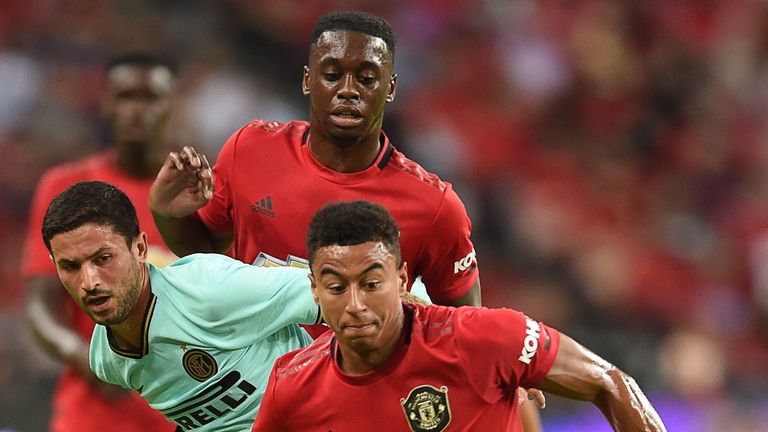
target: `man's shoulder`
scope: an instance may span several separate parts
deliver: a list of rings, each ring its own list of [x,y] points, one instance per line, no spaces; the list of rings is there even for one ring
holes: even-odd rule
[[[400,175],[401,181],[415,185],[422,185],[439,193],[443,194],[446,190],[450,188],[450,183],[443,180],[436,174],[427,170],[418,163],[410,159],[398,150],[394,150],[388,162],[388,166]]]
[[[288,138],[300,142],[302,137],[309,128],[308,122],[299,120],[295,120],[287,122],[272,121],[261,119],[255,119],[250,121],[240,129],[240,138],[251,139],[255,138],[264,139],[283,139]]]
[[[278,358],[275,365],[275,372],[277,380],[301,380],[319,371],[324,371],[324,366],[331,357],[334,335],[332,331],[328,331],[315,340],[308,346],[288,353]]]
[[[76,160],[56,165],[46,170],[43,174],[43,178],[51,183],[62,182],[70,183],[75,181],[91,179],[110,166],[110,157],[111,151],[104,151],[102,152],[86,156]]]

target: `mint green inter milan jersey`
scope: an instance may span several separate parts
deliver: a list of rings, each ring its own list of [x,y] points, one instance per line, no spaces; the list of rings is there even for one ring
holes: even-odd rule
[[[106,326],[97,325],[92,336],[89,364],[98,377],[104,381],[138,391],[148,402],[182,430],[249,431],[258,411],[272,366],[278,356],[309,344],[311,340],[298,323],[313,324],[319,320],[319,310],[312,297],[307,270],[287,267],[270,268],[251,266],[222,255],[210,254],[198,254],[188,256],[163,269],[149,265],[152,295],[146,311],[143,327],[143,343],[138,352],[124,352],[111,343],[111,335]]]

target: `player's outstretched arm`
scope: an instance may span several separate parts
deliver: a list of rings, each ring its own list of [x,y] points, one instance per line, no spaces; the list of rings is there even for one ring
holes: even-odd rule
[[[171,152],[166,159],[149,192],[149,206],[158,229],[168,247],[178,256],[182,256],[198,252],[225,252],[233,240],[231,235],[215,235],[209,231],[199,218],[196,211],[208,203],[213,196],[214,188],[212,171],[205,155],[197,152],[192,146],[186,146],[179,152]]]
[[[538,387],[543,391],[572,399],[591,401],[599,408],[615,431],[631,431],[646,432],[667,431],[660,417],[633,378],[589,350],[566,335],[560,334],[560,345],[556,360],[545,379]]]
[[[65,315],[66,296],[65,291],[56,277],[42,276],[30,277],[26,282],[27,297],[25,307],[25,313],[27,321],[37,341],[53,358],[73,367],[77,374],[103,397],[109,400],[121,398],[130,395],[130,391],[117,386],[100,381],[91,370],[89,364],[89,341],[80,336],[75,330],[70,327]]]

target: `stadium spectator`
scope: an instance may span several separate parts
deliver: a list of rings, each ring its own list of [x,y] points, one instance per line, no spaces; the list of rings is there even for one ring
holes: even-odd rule
[[[134,392],[101,382],[89,368],[88,359],[89,343],[94,324],[63,291],[54,266],[39,233],[46,207],[54,196],[78,181],[98,179],[119,185],[138,206],[139,219],[148,230],[149,260],[162,267],[176,258],[165,246],[152,221],[147,202],[151,182],[165,157],[164,136],[171,111],[176,82],[176,70],[174,64],[165,59],[146,53],[131,52],[115,57],[108,62],[105,70],[107,87],[103,102],[104,111],[112,124],[112,147],[100,153],[75,162],[53,167],[42,176],[35,192],[28,222],[22,266],[27,291],[26,316],[39,342],[52,356],[66,365],[54,396],[50,429],[55,432],[78,431],[102,431],[105,424],[120,424],[122,431],[173,430],[173,426],[149,406]]]

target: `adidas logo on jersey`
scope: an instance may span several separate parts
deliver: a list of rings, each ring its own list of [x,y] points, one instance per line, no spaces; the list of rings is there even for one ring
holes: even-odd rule
[[[275,217],[275,212],[273,211],[271,195],[266,196],[268,197],[263,198],[259,201],[256,202],[251,205],[251,209],[256,212],[267,216],[273,218]]]

